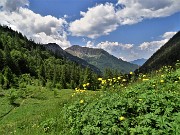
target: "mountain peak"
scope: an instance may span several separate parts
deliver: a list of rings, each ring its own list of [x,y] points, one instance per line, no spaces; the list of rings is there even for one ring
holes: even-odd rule
[[[96,48],[83,47],[76,45],[70,47],[65,50],[66,51],[71,54],[78,57],[83,59],[90,63],[91,64],[97,67],[102,71],[100,72],[104,72],[105,69],[108,68],[115,70],[118,70],[119,72],[126,73],[130,73],[128,72],[133,71],[138,68],[138,66],[122,60],[117,58],[114,56],[109,54],[109,53],[102,49]]]
[[[98,55],[102,53],[104,54],[109,53],[104,50],[99,48],[95,48],[83,47],[78,45],[74,45],[70,47],[65,50],[69,52],[70,51],[81,53],[88,55]]]

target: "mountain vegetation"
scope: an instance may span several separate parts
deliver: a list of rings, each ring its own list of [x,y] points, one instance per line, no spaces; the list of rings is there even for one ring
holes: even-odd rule
[[[169,65],[174,66],[178,59],[179,61],[180,57],[180,32],[176,32],[178,33],[176,34],[164,45],[151,56],[139,69],[138,71],[141,72],[147,72],[154,71],[159,69],[163,66],[165,66]]]
[[[30,135],[34,134],[39,135],[53,134],[72,135],[113,134],[111,135],[123,134],[180,134],[180,63],[176,63],[176,70],[171,67],[164,67],[160,70],[152,74],[140,74],[138,77],[138,81],[134,81],[135,74],[131,73],[131,79],[127,81],[124,77],[110,78],[109,79],[99,78],[101,89],[96,91],[84,90],[80,89],[72,90],[68,89],[62,90],[54,89],[49,91],[48,87],[43,87],[37,84],[31,85],[32,84],[27,85],[25,89],[20,88],[16,89],[12,88],[7,91],[0,89],[0,134],[4,135],[8,134],[23,135],[23,134]]]
[[[11,134],[18,135],[45,135],[49,134],[54,135],[85,135],[108,134],[114,135],[123,134],[133,135],[140,134],[165,134],[180,135],[180,62],[177,58],[175,62],[169,62],[170,66],[162,66],[160,69],[150,73],[141,73],[135,74],[133,71],[128,74],[117,74],[107,69],[104,76],[100,77],[89,68],[80,65],[76,62],[68,59],[67,54],[57,46],[52,44],[45,45],[37,44],[29,40],[20,33],[16,32],[5,26],[1,26],[0,29],[0,135],[7,135]],[[106,52],[100,49],[91,52],[87,49],[87,55],[110,55]],[[171,54],[176,57],[179,56],[174,49],[167,47],[167,51],[166,56],[172,58]],[[179,33],[168,42],[175,44],[175,48],[178,49],[176,45],[179,44]]]
[[[100,70],[96,67],[90,64],[86,61],[82,59],[80,59],[80,58],[70,54],[71,53],[69,53],[65,51],[58,45],[54,43],[51,43],[47,44],[43,44],[44,47],[48,50],[52,51],[56,56],[65,58],[78,64],[83,66],[84,67],[88,67],[94,71],[94,72],[98,74],[102,74]]]
[[[82,60],[85,64],[83,66],[78,64],[75,60],[75,62],[68,59],[71,56],[65,57],[62,55],[58,55],[52,51],[48,51],[44,45],[37,44],[32,41],[30,41],[24,36],[20,33],[16,32],[5,26],[0,26],[0,83],[0,87],[7,89],[13,87],[18,87],[22,86],[25,87],[26,83],[32,83],[34,82],[39,83],[43,86],[62,88],[70,88],[81,87],[83,83],[87,83],[87,81],[91,81],[93,83],[93,79],[97,78],[97,74],[96,74],[89,68],[87,63]],[[93,69],[98,72],[97,68]],[[72,55],[71,58],[75,58]],[[94,88],[97,85],[93,85]],[[60,50],[58,53],[61,54]],[[89,67],[94,67],[93,65]]]
[[[97,67],[104,73],[105,71],[105,69],[111,69],[119,71],[117,72],[126,73],[130,73],[128,72],[133,71],[138,68],[138,66],[122,60],[115,57],[102,49],[97,49],[93,48],[83,47],[76,45],[70,47],[65,50],[66,51],[73,55],[83,59],[87,61],[89,63]]]

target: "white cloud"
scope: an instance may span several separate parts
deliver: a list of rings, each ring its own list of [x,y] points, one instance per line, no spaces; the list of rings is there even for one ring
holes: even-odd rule
[[[164,39],[157,41],[145,42],[140,45],[139,46],[140,49],[143,50],[155,52],[157,50],[163,45],[173,36],[178,32],[168,32],[164,33],[161,37]]]
[[[42,16],[39,14],[37,14],[27,8],[19,7],[20,5],[23,6],[23,2],[28,2],[25,0],[21,0],[15,3],[21,2],[14,7],[18,7],[18,10],[11,12],[4,10],[6,7],[6,5],[0,13],[0,24],[10,26],[11,28],[20,32],[27,36],[30,40],[30,38],[32,39],[36,42],[45,43],[54,42],[61,46],[62,48],[66,48],[70,46],[70,42],[67,39],[67,35],[65,31],[65,28],[67,24],[66,20],[63,18],[57,18],[49,15],[47,16]],[[5,0],[6,2],[6,3],[10,0]],[[9,6],[9,9],[11,9],[11,6]],[[2,6],[4,6],[1,1]],[[12,9],[15,9],[13,6]]]
[[[147,42],[142,43],[139,47],[141,50],[145,50],[154,52],[155,51],[158,49],[168,41],[168,39],[164,39],[164,40],[157,41]]]
[[[11,12],[19,9],[20,7],[29,6],[29,1],[27,0],[17,0],[19,1],[15,0],[2,0],[0,1],[0,5],[1,5],[3,10],[10,11]]]
[[[74,36],[85,36],[93,39],[102,35],[107,35],[111,32],[115,30],[118,26],[117,18],[115,10],[113,4],[107,3],[105,5],[101,4],[91,8],[88,8],[88,10],[86,13],[81,11],[80,13],[82,16],[82,18],[71,23],[70,24],[69,31],[73,33],[71,34]]]
[[[173,37],[177,32],[167,32],[163,34],[162,37],[162,38],[167,39],[169,39]]]
[[[118,4],[123,5],[123,9],[122,9],[118,11],[117,10],[117,14],[119,18],[120,24],[126,25],[127,24],[132,24],[137,23],[143,20],[144,19],[149,18],[153,18],[164,17],[169,16],[175,13],[180,11],[180,6],[179,8],[180,2],[179,0],[142,0],[119,0],[118,3]]]
[[[118,0],[118,4],[114,5],[112,3],[108,3],[97,5],[91,8],[90,9],[89,7],[87,12],[80,12],[81,16],[83,17],[79,19],[72,22],[71,23],[69,29],[73,36],[81,36],[88,37],[93,39],[103,35],[107,35],[111,32],[117,29],[119,26],[124,25],[131,25],[142,21],[146,19],[156,18],[169,16],[177,12],[180,12],[180,0]]]
[[[90,41],[87,41],[86,47],[93,48],[94,48],[94,42]]]
[[[95,47],[101,48],[111,53],[112,52],[118,51],[116,52],[118,52],[122,50],[128,50],[132,48],[133,46],[133,44],[122,44],[117,42],[113,42],[105,41],[106,42],[102,42],[96,45],[98,46]]]

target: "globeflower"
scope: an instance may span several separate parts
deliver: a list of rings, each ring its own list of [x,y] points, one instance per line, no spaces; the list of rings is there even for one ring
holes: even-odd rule
[[[160,80],[161,83],[164,83],[164,80]]]
[[[121,116],[122,117],[119,117],[120,122],[121,121],[125,120],[125,117]]]
[[[106,84],[106,80],[102,80],[102,84]]]
[[[148,79],[143,79],[143,81],[148,81],[150,79],[146,78]]]
[[[80,100],[81,105],[83,102],[84,104],[84,100]]]
[[[99,81],[102,81],[102,78],[98,78]]]
[[[130,72],[130,75],[134,74],[132,73],[134,72]]]

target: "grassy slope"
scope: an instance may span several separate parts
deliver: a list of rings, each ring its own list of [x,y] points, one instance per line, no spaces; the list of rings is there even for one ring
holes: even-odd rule
[[[46,124],[52,124],[54,127],[54,124],[58,126],[55,131],[58,130],[58,132],[62,131],[63,125],[62,116],[61,112],[64,105],[65,104],[70,104],[76,100],[80,100],[79,98],[85,94],[82,94],[79,96],[74,95],[74,90],[67,90],[56,91],[56,94],[54,94],[54,91],[50,91],[43,88],[31,87],[31,89],[36,89],[35,91],[29,98],[25,99],[21,99],[21,100],[17,99],[17,102],[21,103],[20,107],[13,107],[13,106],[9,104],[8,96],[2,97],[0,97],[1,104],[0,105],[0,133],[1,135],[5,134],[5,135],[13,133],[13,134],[22,135],[27,134],[25,135],[39,134],[46,133]],[[86,94],[91,95],[90,96],[95,94],[95,92],[91,91],[90,91],[86,93]],[[10,111],[11,111],[8,115],[4,115]],[[7,94],[11,92],[6,92],[6,96]],[[72,97],[73,94],[75,98]],[[52,133],[53,134],[54,130]]]
[[[180,80],[178,80],[180,76],[180,69],[179,69],[169,74],[162,74],[162,73],[152,77],[148,76],[150,80],[129,85],[128,87],[115,86],[115,88],[110,88],[109,92],[86,91],[80,94],[72,90],[50,91],[41,87],[29,86],[30,91],[29,93],[29,97],[25,99],[16,99],[20,103],[20,107],[16,107],[13,109],[13,106],[9,104],[8,95],[11,91],[6,91],[4,97],[0,96],[0,117],[10,110],[12,109],[10,113],[0,119],[0,134],[15,134],[19,135],[46,134],[80,134],[80,132],[84,134],[96,134],[104,132],[106,134],[111,132],[112,134],[123,133],[128,134],[132,133],[137,134],[155,133],[155,134],[168,132],[176,134],[180,133],[180,122],[179,118],[180,98]],[[124,116],[126,120],[117,122],[120,116]],[[84,103],[80,104],[82,98]],[[151,122],[156,123],[153,126]],[[163,78],[164,82],[160,83]],[[165,121],[163,126],[163,120]],[[80,124],[84,125],[79,126]]]

